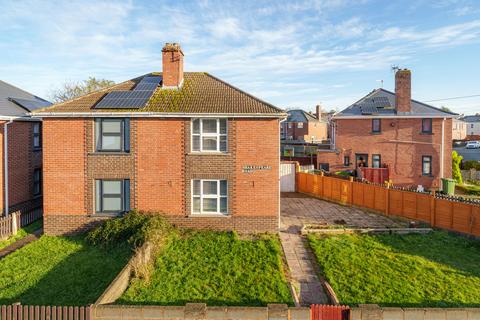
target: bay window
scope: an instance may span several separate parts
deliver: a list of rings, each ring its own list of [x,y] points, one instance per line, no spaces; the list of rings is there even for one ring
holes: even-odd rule
[[[207,118],[203,119],[192,119],[192,130],[191,141],[192,145],[191,150],[194,152],[227,152],[227,119],[214,119]]]

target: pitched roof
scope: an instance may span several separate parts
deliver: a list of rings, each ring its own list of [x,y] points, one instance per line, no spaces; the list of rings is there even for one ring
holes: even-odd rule
[[[304,110],[300,109],[294,109],[286,111],[288,115],[287,119],[287,122],[304,122],[315,121],[319,121],[315,115]],[[323,122],[323,119],[319,120]]]
[[[402,114],[397,114],[396,105],[395,93],[389,91],[384,89],[376,89],[339,113],[335,114],[335,118],[347,117],[370,116],[397,116],[404,115],[411,116],[432,117],[436,116],[453,117],[458,115],[458,114],[442,110],[433,106],[411,99],[411,112]]]
[[[95,108],[96,104],[109,92],[123,90],[132,90],[136,84],[140,82],[143,77],[150,76],[161,76],[163,73],[151,73],[86,95],[78,98],[61,103],[33,112],[42,116],[55,113],[89,113],[136,112],[186,114],[241,114],[283,116],[284,112],[280,109],[249,94],[207,73],[199,72],[185,72],[183,86],[179,89],[167,89],[157,88],[145,106],[137,109],[119,109]]]
[[[6,82],[0,80],[0,115],[16,116],[20,116],[37,109],[51,105],[51,103],[43,99],[23,90],[12,85]]]
[[[460,119],[461,120],[465,121],[466,122],[480,122],[480,115],[468,115],[470,116],[465,116]]]

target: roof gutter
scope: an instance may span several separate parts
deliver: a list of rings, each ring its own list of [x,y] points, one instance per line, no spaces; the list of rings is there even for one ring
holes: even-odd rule
[[[262,113],[173,113],[151,112],[52,112],[44,113],[40,112],[38,113],[29,113],[30,116],[34,118],[43,118],[54,117],[58,118],[79,117],[122,117],[143,118],[147,117],[156,118],[188,118],[197,117],[216,118],[220,117],[239,118],[287,118],[287,113],[274,113],[270,114]]]
[[[9,186],[8,182],[9,178],[8,167],[8,125],[14,122],[14,117],[10,117],[9,121],[5,123],[3,128],[4,130],[3,136],[4,134],[4,205],[5,205],[4,209],[4,213],[5,217],[8,217],[9,213]]]
[[[375,115],[353,116],[334,116],[331,118],[335,120],[350,119],[371,119],[375,118],[388,119],[410,119],[415,118],[419,119],[424,118],[437,118],[439,119],[454,118],[457,116],[453,115],[446,116],[442,115],[430,115],[424,114],[426,115]]]

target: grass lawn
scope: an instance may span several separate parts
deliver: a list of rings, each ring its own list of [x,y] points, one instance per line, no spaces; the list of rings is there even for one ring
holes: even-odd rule
[[[27,235],[31,234],[38,229],[42,227],[43,220],[41,219],[40,219],[18,230],[17,234],[8,238],[4,240],[0,241],[0,250],[27,236]]]
[[[204,302],[210,305],[244,305],[261,306],[270,303],[282,303],[293,304],[293,302],[283,269],[281,247],[278,239],[274,236],[262,236],[256,239],[241,240],[236,234],[224,232],[191,231],[179,236],[168,245],[161,253],[156,262],[155,269],[148,284],[145,280],[134,279],[125,293],[116,303],[123,304],[140,304],[183,305],[188,302]]]
[[[0,260],[0,304],[10,304],[18,301],[23,304],[46,305],[86,305],[94,302],[124,266],[131,255],[131,250],[126,246],[117,247],[106,250],[86,244],[82,237],[60,237],[42,236],[40,239],[20,249]]]
[[[386,306],[446,307],[463,306],[480,306],[480,242],[449,234],[442,231],[434,231],[427,235],[377,235],[373,236],[353,235],[343,235],[324,237],[317,235],[309,235],[309,240],[325,277],[332,286],[342,304],[353,305],[363,303],[374,303]]]

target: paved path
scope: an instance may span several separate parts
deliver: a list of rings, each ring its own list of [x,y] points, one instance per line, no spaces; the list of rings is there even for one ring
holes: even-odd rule
[[[4,257],[13,252],[34,241],[40,238],[40,237],[43,232],[43,228],[41,228],[21,239],[4,248],[0,250],[0,259],[4,258]]]
[[[311,304],[323,304],[329,302],[319,278],[319,268],[305,237],[301,236],[300,231],[302,226],[308,223],[333,225],[334,224],[342,224],[352,227],[370,227],[374,228],[397,227],[405,227],[407,223],[387,217],[359,209],[340,205],[314,198],[307,195],[295,193],[282,194],[281,205],[281,226],[280,237],[290,271],[292,281],[296,289],[300,304],[307,307]]]

